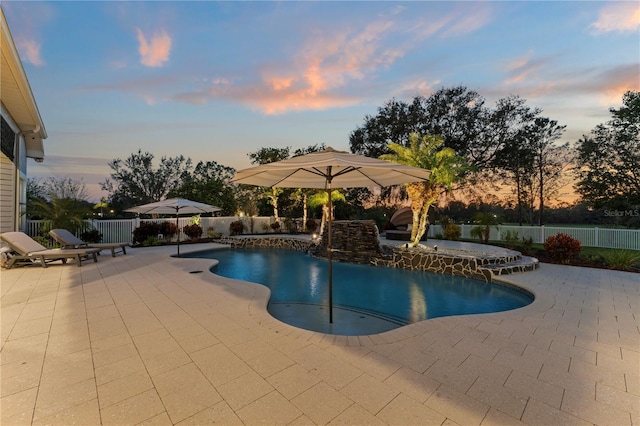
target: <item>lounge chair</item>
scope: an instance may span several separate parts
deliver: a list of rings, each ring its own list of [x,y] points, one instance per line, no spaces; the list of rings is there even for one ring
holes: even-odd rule
[[[60,260],[64,263],[69,259],[75,259],[79,268],[83,259],[92,257],[95,263],[97,260],[97,253],[101,250],[96,248],[70,249],[48,249],[37,242],[23,232],[7,232],[0,235],[0,237],[14,253],[10,253],[7,257],[7,261],[3,266],[8,269],[17,264],[28,264],[39,263],[46,269],[47,263]]]
[[[126,255],[126,247],[130,243],[87,243],[77,237],[69,231],[65,229],[54,229],[49,231],[49,235],[64,248],[97,248],[101,250],[111,249],[112,257],[115,257],[117,252],[121,252]]]

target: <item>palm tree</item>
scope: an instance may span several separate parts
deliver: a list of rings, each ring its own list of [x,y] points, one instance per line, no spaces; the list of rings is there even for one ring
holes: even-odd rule
[[[413,215],[413,222],[411,238],[411,246],[417,246],[421,238],[427,230],[429,210],[442,194],[450,191],[451,185],[462,177],[469,169],[464,159],[456,155],[455,151],[450,148],[442,147],[445,141],[441,136],[427,135],[421,137],[416,133],[411,133],[407,147],[394,143],[388,145],[392,153],[383,155],[379,158],[392,162],[431,170],[430,180],[406,184],[407,193],[411,199],[411,207]]]
[[[103,210],[106,208],[108,208],[108,204],[105,198],[103,197],[102,196],[99,203],[95,204],[93,208],[96,209],[100,208],[100,217],[103,218],[104,218]]]
[[[318,206],[322,206],[322,215],[320,231],[319,235],[323,234],[325,224],[329,216],[329,199],[327,191],[323,191],[315,193],[308,198],[308,205],[314,208]],[[336,190],[331,191],[332,197],[332,202],[339,201],[345,201],[345,196],[340,192]],[[331,212],[332,218],[333,216],[333,212]]]
[[[88,218],[90,211],[90,204],[71,198],[65,198],[51,197],[50,201],[40,199],[33,201],[33,210],[32,214],[41,217],[44,221],[43,234],[46,234],[50,229],[61,228],[66,229],[74,233],[78,230],[82,228],[84,219]]]

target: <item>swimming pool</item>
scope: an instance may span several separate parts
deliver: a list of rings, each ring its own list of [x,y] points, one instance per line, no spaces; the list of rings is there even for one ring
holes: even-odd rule
[[[192,253],[189,257],[210,258],[219,260],[219,264],[212,268],[212,272],[222,276],[262,284],[271,289],[268,311],[279,320],[301,328],[333,334],[350,335],[375,334],[427,319],[445,316],[496,312],[514,309],[530,304],[533,299],[527,294],[502,286],[472,279],[420,271],[333,262],[333,275],[334,323],[328,324],[328,269],[326,260],[312,257],[300,251],[277,249],[217,249],[208,251]]]

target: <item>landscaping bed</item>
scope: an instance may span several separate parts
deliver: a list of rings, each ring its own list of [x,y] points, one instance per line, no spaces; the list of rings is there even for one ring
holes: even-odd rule
[[[615,253],[622,251],[614,249],[589,247],[583,247],[579,255],[574,257],[567,263],[562,263],[557,261],[546,252],[541,244],[534,244],[530,245],[522,244],[506,244],[502,241],[490,241],[489,244],[510,249],[519,251],[524,255],[534,257],[543,263],[562,264],[573,266],[625,271],[630,272],[640,273],[640,251],[625,250],[628,252],[635,253],[637,259],[634,263],[625,261],[620,259],[623,255]],[[611,263],[606,260],[605,256],[613,258]],[[469,242],[478,242],[473,240],[465,240]]]

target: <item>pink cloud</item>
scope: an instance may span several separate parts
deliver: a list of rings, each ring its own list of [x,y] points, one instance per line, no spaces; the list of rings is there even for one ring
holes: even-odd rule
[[[624,93],[628,91],[640,91],[640,83],[638,79],[638,68],[637,64],[631,64],[613,68],[602,73],[600,81],[602,86],[596,88],[604,105],[619,103]]]
[[[35,66],[39,67],[45,64],[41,56],[41,44],[33,40],[28,40],[24,38],[20,37],[15,40],[16,46],[21,54],[23,60],[30,63]]]
[[[45,3],[37,5],[39,7],[33,7],[27,2],[3,2],[2,6],[11,27],[11,31],[17,48],[23,61],[38,67],[45,65],[45,62],[42,57],[42,31],[55,16],[54,8]]]
[[[360,99],[356,97],[338,93],[339,90],[357,81],[372,77],[378,71],[392,64],[404,55],[404,50],[398,47],[388,48],[382,46],[382,41],[395,28],[392,21],[381,18],[355,31],[349,29],[334,31],[330,34],[315,34],[293,57],[293,61],[262,67],[256,80],[248,84],[238,85],[227,79],[219,78],[209,81],[207,89],[174,95],[171,99],[192,104],[202,104],[212,99],[224,99],[238,102],[268,114],[280,114],[290,111],[319,110],[357,104]]]
[[[334,29],[328,33],[314,33],[293,57],[291,61],[263,67],[254,81],[240,85],[235,82],[221,85],[210,82],[203,89],[172,96],[174,100],[195,104],[201,104],[217,99],[236,101],[267,114],[279,114],[291,111],[317,110],[354,105],[362,101],[360,96],[339,93],[361,81],[375,79],[376,74],[395,63],[426,37],[439,33],[444,37],[466,34],[484,26],[491,18],[491,9],[483,6],[476,6],[458,11],[439,20],[426,31],[422,25],[412,27],[398,23],[397,18],[406,8],[396,8],[359,28]],[[402,90],[429,94],[432,82],[420,81],[410,88],[405,86]],[[401,34],[405,37],[404,41],[388,43],[388,38]]]
[[[601,9],[598,18],[590,27],[595,34],[611,32],[617,32],[636,31],[640,26],[640,5],[636,2],[620,2],[608,4]]]
[[[523,56],[512,60],[506,67],[507,73],[507,77],[504,81],[505,84],[509,84],[520,83],[529,80],[535,80],[536,78],[549,62],[551,58],[543,58],[531,59],[531,52]]]
[[[373,74],[379,69],[389,66],[405,54],[400,48],[381,48],[381,40],[393,29],[393,22],[385,20],[379,20],[371,23],[358,32],[344,31],[327,36],[317,36],[303,47],[294,64],[286,67],[287,71],[267,70],[262,72],[262,81],[260,90],[253,91],[257,96],[245,98],[246,102],[268,114],[276,114],[291,110],[322,109],[338,106],[344,106],[356,103],[356,99],[332,93],[337,89],[344,87],[351,81],[363,79]]]
[[[153,34],[149,42],[141,30],[137,28],[137,36],[139,44],[139,48],[138,50],[141,56],[141,60],[140,61],[143,65],[151,67],[161,67],[168,61],[171,48],[172,40],[165,30],[161,30]]]

